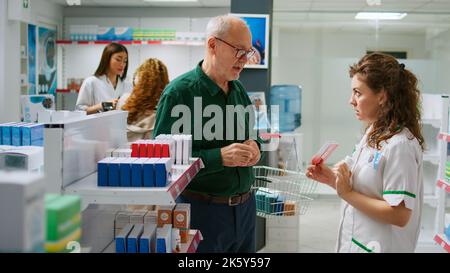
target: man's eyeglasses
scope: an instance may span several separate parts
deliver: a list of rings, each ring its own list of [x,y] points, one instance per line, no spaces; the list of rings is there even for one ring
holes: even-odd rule
[[[213,37],[216,39],[222,42],[235,49],[236,51],[235,57],[238,59],[242,58],[245,54],[247,59],[251,58],[255,53],[255,51],[252,47],[252,49],[247,51],[247,50],[239,48],[217,37]]]

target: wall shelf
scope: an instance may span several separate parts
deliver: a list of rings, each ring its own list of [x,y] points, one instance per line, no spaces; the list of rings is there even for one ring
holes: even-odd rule
[[[174,45],[195,46],[204,46],[205,41],[199,40],[119,40],[115,41],[111,40],[84,41],[62,40],[57,40],[56,43],[58,45],[104,45],[108,44],[112,42],[118,43],[124,45]]]
[[[443,140],[447,142],[450,142],[450,134],[446,133],[441,133],[438,135],[438,139],[441,140]]]
[[[437,243],[445,250],[449,253],[450,253],[450,244],[449,240],[447,240],[446,236],[443,234],[436,234],[434,238],[435,242]]]
[[[195,253],[201,240],[203,240],[203,236],[199,230],[190,230],[189,233],[188,243],[182,243],[181,246],[180,253]],[[115,240],[113,240],[103,251],[102,253],[116,253],[115,248]]]
[[[450,185],[449,183],[445,181],[440,179],[439,181],[438,179],[437,186],[442,189],[443,189],[447,192],[450,193]]]
[[[66,187],[63,191],[67,194],[81,195],[84,209],[88,204],[128,204],[151,205],[166,205],[175,204],[176,199],[191,181],[204,165],[200,158],[191,158],[191,165],[174,165],[173,170],[172,182],[169,186],[156,188],[144,187],[101,187],[97,186],[97,172],[93,173],[86,177]]]

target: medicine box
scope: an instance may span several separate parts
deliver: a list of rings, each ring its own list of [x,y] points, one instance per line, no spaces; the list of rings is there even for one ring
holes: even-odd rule
[[[109,157],[108,157],[103,159],[98,162],[98,186],[102,187],[104,186],[108,186],[108,180],[109,164],[115,160],[117,158]]]
[[[163,205],[165,206],[160,206],[158,210],[157,226],[159,227],[163,227],[166,224],[172,224],[173,210],[175,206],[176,205]]]
[[[132,224],[127,224],[122,230],[116,237],[115,239],[116,243],[116,253],[126,253],[127,249],[127,239],[129,235],[133,229],[134,225]]]
[[[172,233],[172,226],[171,224],[167,224],[162,227],[158,228],[157,227],[156,238],[157,236],[156,247],[156,253],[172,253],[171,235]]]
[[[181,203],[177,204],[173,211],[173,228],[177,228],[181,231],[180,232],[181,243],[187,243],[190,226],[190,204],[188,203]]]
[[[45,228],[45,218],[44,203],[45,183],[44,176],[36,173],[20,172],[0,172],[0,252],[44,252]]]
[[[139,245],[139,252],[142,253],[153,253],[155,252],[156,242],[156,228],[157,230],[156,224],[144,224],[144,230],[140,238]]]
[[[166,187],[169,182],[170,182],[171,176],[172,164],[172,160],[169,158],[160,158],[155,164],[155,176],[156,182],[155,180],[156,187]]]
[[[127,246],[126,244],[127,253],[138,253],[139,247],[139,241],[140,237],[143,232],[143,224],[134,224],[133,230],[130,232],[127,238]]]

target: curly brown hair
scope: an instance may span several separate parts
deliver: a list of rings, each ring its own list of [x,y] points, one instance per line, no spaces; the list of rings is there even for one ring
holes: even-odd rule
[[[128,111],[128,116],[127,123],[130,124],[137,120],[141,115],[145,115],[155,110],[163,90],[169,82],[168,71],[164,63],[155,58],[149,58],[134,72],[133,80],[138,75],[138,83],[133,87],[133,91],[121,109]]]
[[[422,134],[420,122],[421,118],[421,108],[420,91],[418,88],[418,79],[412,72],[405,68],[405,64],[401,64],[392,56],[376,52],[364,56],[357,64],[350,66],[349,73],[351,78],[357,74],[359,80],[363,80],[375,94],[385,91],[387,96],[387,102],[381,106],[377,119],[373,124],[371,131],[368,134],[368,145],[373,148],[380,149],[380,143],[387,140],[405,128],[409,130],[418,141],[423,151],[424,147],[424,138]]]

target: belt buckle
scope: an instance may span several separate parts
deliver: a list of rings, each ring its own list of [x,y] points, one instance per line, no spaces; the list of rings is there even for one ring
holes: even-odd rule
[[[240,204],[242,200],[242,195],[236,195],[234,196],[230,196],[228,199],[228,205],[231,206],[236,206]],[[239,197],[238,202],[234,202],[233,204],[232,199],[234,197]]]

